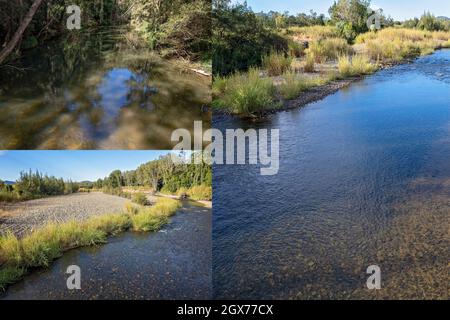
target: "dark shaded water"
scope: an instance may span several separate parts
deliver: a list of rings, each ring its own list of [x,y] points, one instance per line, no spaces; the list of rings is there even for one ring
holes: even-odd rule
[[[186,68],[177,66],[176,62],[163,60],[157,54],[144,50],[134,50],[127,44],[124,30],[99,30],[51,42],[26,53],[21,61],[16,62],[14,66],[0,67],[0,149],[171,149],[173,145],[170,140],[173,129],[184,128],[192,131],[194,120],[204,120],[206,126],[210,126],[210,113],[205,110],[210,100],[210,79],[191,72]]]
[[[183,208],[172,218],[172,222],[159,232],[153,233],[127,233],[110,239],[106,245],[95,247],[89,247],[72,250],[66,253],[46,270],[35,271],[16,284],[10,287],[2,298],[7,299],[207,299],[211,297],[211,210],[185,201]],[[64,273],[69,265],[78,265],[81,270],[81,290],[68,290],[66,284],[68,275]]]
[[[258,123],[250,123],[235,118],[215,117],[213,125],[220,128],[280,128],[280,172],[274,176],[261,176],[258,166],[214,166],[213,264],[213,285],[215,298],[278,298],[295,299],[354,298],[435,298],[446,299],[450,297],[448,264],[450,259],[450,52],[446,50],[418,59],[415,63],[384,70],[318,102],[297,110],[280,113]],[[382,289],[375,292],[366,289],[366,268],[373,264],[379,265],[382,273]]]

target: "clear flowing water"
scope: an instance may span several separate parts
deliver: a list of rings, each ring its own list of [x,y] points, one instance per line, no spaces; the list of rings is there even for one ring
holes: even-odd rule
[[[210,113],[206,110],[210,100],[210,79],[196,74],[172,61],[163,60],[157,54],[144,50],[134,50],[126,43],[125,30],[120,29],[113,31],[96,30],[92,32],[55,41],[25,53],[24,57],[13,65],[0,67],[0,149],[171,149],[173,145],[170,141],[172,130],[184,127],[192,132],[194,120],[203,120],[206,126],[210,125]]]
[[[258,166],[238,165],[214,166],[213,267],[213,291],[216,298],[330,299],[339,298],[357,299],[402,298],[449,299],[450,293],[449,283],[450,237],[450,50],[444,50],[417,60],[413,63],[384,70],[322,100],[300,109],[279,113],[259,122],[249,122],[235,118],[220,116],[214,117],[213,126],[220,128],[280,128],[280,172],[274,176],[261,176]],[[369,291],[366,287],[366,267],[375,264],[381,267],[382,290]]]
[[[9,287],[4,295],[0,297],[6,299],[119,299],[210,299],[212,294],[211,277],[211,210],[190,202],[184,202],[183,208],[173,217],[169,225],[155,233],[127,233],[120,236],[110,238],[106,245],[75,249],[67,252],[59,259],[54,262],[49,269],[35,270],[18,283]],[[81,290],[68,290],[66,284],[68,276],[66,270],[69,265],[78,265],[81,270]]]

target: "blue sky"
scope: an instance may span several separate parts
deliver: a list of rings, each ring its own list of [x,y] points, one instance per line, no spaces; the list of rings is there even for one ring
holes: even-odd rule
[[[417,16],[418,17],[426,10],[431,12],[438,16],[446,16],[450,17],[450,0],[371,0],[372,7],[378,8],[382,8],[386,14],[390,15],[395,19],[403,20]],[[262,11],[267,12],[271,10],[283,12],[288,11],[292,13],[307,12],[312,9],[320,14],[321,13],[328,14],[328,9],[334,1],[332,0],[251,0],[247,0],[248,5],[256,12]],[[244,2],[241,0],[234,0],[234,2]]]
[[[114,170],[119,169],[123,171],[137,168],[141,164],[157,158],[161,155],[167,154],[169,151],[0,151],[0,179],[14,181],[18,178],[21,171],[35,170],[66,179],[72,179],[73,181],[96,180],[104,177]]]

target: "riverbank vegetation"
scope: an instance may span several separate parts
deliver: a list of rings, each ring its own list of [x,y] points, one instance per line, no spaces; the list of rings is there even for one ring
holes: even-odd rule
[[[69,0],[25,0],[21,1],[0,1],[0,64],[16,59],[25,50],[42,45],[50,40],[61,36],[72,35],[100,27],[123,26],[125,31],[120,35],[132,45],[157,50],[165,57],[179,57],[195,61],[210,61],[211,9],[210,1],[204,0]],[[70,15],[65,12],[69,5],[78,5],[81,9],[81,30],[69,31],[66,26],[66,22]]]
[[[381,68],[432,53],[438,49],[450,47],[450,24],[448,20],[437,18],[426,12],[421,18],[399,22],[380,12],[381,30],[376,30],[375,25],[367,26],[367,22],[370,15],[370,1],[362,0],[346,1],[340,0],[331,5],[329,12],[330,18],[315,13],[294,15],[272,11],[268,13],[255,13],[245,4],[234,4],[225,0],[213,1],[213,55],[214,59],[213,106],[216,111],[247,116],[260,116],[271,110],[281,109],[287,101],[299,98],[306,91],[331,85],[338,81],[354,78],[373,73]],[[241,30],[253,30],[246,33]]]
[[[163,156],[156,160],[151,161],[140,166],[136,170],[124,171],[116,170],[111,172],[109,176],[98,180],[91,185],[93,189],[102,191],[109,194],[117,195],[132,199],[138,203],[143,201],[143,197],[139,197],[134,193],[125,190],[135,190],[140,194],[139,188],[143,188],[149,190],[153,193],[160,192],[164,194],[178,194],[183,192],[179,190],[190,190],[185,195],[194,200],[211,200],[212,196],[212,171],[211,166],[203,162],[197,164],[194,159],[200,155],[194,153],[186,160],[181,160],[175,163],[171,155]]]
[[[183,195],[193,200],[205,200],[210,201],[212,197],[212,171],[211,166],[203,162],[195,164],[195,158],[199,156],[196,152],[189,157],[176,163],[170,154],[141,165],[135,170],[125,171],[115,170],[103,179],[99,179],[95,182],[85,181],[81,182],[65,181],[61,178],[46,175],[36,171],[22,172],[19,179],[13,183],[5,183],[0,180],[0,202],[15,202],[80,192],[87,193],[93,191],[101,191],[108,194],[119,196],[129,199],[133,202],[142,205],[149,205],[145,193],[159,193],[174,195]]]
[[[70,181],[65,181],[61,178],[45,175],[38,171],[34,172],[30,171],[28,172],[20,172],[20,178],[13,184],[6,184],[0,180],[0,202],[8,202],[23,201],[57,195],[70,194],[79,191],[81,184]]]
[[[180,206],[180,201],[161,197],[153,207],[132,206],[125,213],[113,214],[108,214],[97,216],[81,222],[77,221],[72,221],[60,224],[52,223],[20,239],[11,233],[0,236],[0,290],[5,290],[7,286],[17,281],[31,268],[46,267],[55,259],[59,257],[66,251],[77,247],[97,245],[105,243],[108,237],[129,230],[141,232],[157,231],[168,222],[169,217],[175,213]]]

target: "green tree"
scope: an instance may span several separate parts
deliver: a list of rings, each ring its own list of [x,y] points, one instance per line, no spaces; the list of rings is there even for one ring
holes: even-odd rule
[[[443,30],[444,29],[443,25],[434,15],[429,12],[425,12],[421,17],[417,24],[417,28],[422,30],[435,31]]]
[[[370,0],[339,0],[330,7],[329,12],[331,18],[331,22],[335,24],[341,32],[342,36],[351,41],[359,34],[368,31],[367,22],[370,11]]]

